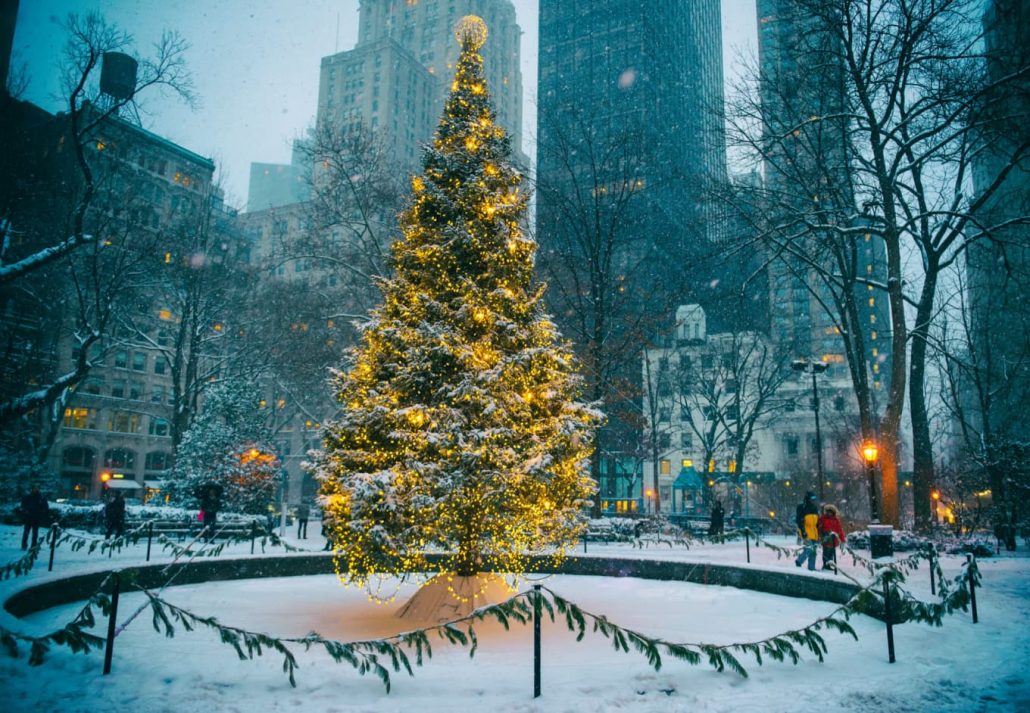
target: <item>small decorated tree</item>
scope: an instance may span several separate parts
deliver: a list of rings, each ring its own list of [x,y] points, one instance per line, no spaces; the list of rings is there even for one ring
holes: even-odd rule
[[[490,106],[479,49],[486,38],[486,27],[478,17],[465,17],[456,30],[462,49],[450,95],[432,146],[425,149],[423,174],[412,179],[413,200],[402,216],[403,238],[392,247],[393,277],[382,282],[384,298],[352,352],[350,369],[335,376],[342,415],[326,427],[324,450],[318,462],[329,532],[344,581],[364,584],[374,575],[427,571],[427,552],[441,552],[448,581],[487,571],[524,573],[528,554],[548,552],[559,558],[584,529],[580,506],[594,488],[584,468],[600,413],[577,401],[580,385],[568,344],[563,343],[541,305],[543,288],[532,279],[536,244],[520,231],[527,198],[520,188],[522,177],[509,163],[511,147]]]
[[[171,501],[187,507],[197,507],[202,491],[207,485],[217,485],[222,493],[222,507],[228,511],[263,515],[274,498],[280,464],[271,446],[266,414],[260,408],[260,391],[253,383],[240,379],[230,379],[211,388],[205,398],[204,408],[184,435],[178,449],[168,488]]]

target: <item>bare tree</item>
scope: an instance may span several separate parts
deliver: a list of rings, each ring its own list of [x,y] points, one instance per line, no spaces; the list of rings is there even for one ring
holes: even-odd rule
[[[99,135],[115,117],[138,108],[140,94],[157,87],[167,88],[189,102],[192,97],[183,58],[187,46],[175,33],[166,33],[155,47],[153,58],[140,57],[136,88],[131,98],[100,97],[97,72],[105,52],[129,52],[134,39],[94,13],[83,17],[71,15],[66,24],[70,36],[64,56],[67,114],[50,119],[34,138],[44,147],[61,146],[58,159],[34,155],[33,142],[26,154],[16,156],[4,168],[5,186],[0,211],[0,286],[16,295],[45,270],[51,270],[45,281],[56,290],[68,292],[50,299],[63,299],[72,305],[77,356],[70,372],[52,375],[23,393],[11,393],[0,405],[0,424],[7,424],[38,409],[52,406],[88,374],[93,351],[109,326],[117,292],[124,289],[146,248],[134,239],[139,236],[138,214],[126,209],[135,202],[111,161],[106,161]],[[13,105],[5,107],[5,124],[15,121]],[[32,166],[37,159],[47,163],[45,171]],[[22,126],[18,134],[28,136]],[[88,253],[78,255],[88,245]]]
[[[537,177],[538,222],[536,227],[541,245],[537,266],[549,287],[548,302],[564,335],[574,342],[587,385],[587,399],[603,404],[609,423],[598,436],[598,446],[592,459],[592,476],[600,483],[602,458],[626,456],[628,444],[638,441],[640,410],[639,360],[648,336],[654,332],[657,320],[672,303],[657,269],[656,236],[643,228],[656,186],[646,184],[645,169],[655,148],[647,142],[645,130],[631,128],[605,135],[594,130],[592,118],[584,112],[541,117],[548,126],[548,141],[539,145],[553,171]],[[600,499],[596,499],[593,514],[600,515]]]
[[[928,525],[933,463],[925,396],[926,342],[940,276],[975,241],[988,237],[1001,226],[983,226],[977,217],[1030,147],[1026,141],[1018,142],[971,197],[968,187],[972,163],[985,146],[986,129],[992,124],[983,108],[1026,70],[994,78],[986,75],[979,19],[981,4],[973,0],[944,0],[934,3],[899,0],[800,0],[795,4],[819,44],[804,49],[836,80],[837,100],[819,111],[783,113],[794,126],[780,124],[782,131],[755,130],[753,113],[737,123],[737,133],[774,171],[785,165],[790,180],[797,177],[796,165],[809,177],[825,176],[830,192],[829,211],[824,190],[809,193],[819,205],[794,219],[795,232],[780,239],[778,246],[796,258],[820,244],[841,245],[839,252],[852,252],[857,237],[869,233],[884,244],[886,271],[883,280],[857,272],[856,282],[886,295],[889,313],[890,350],[888,393],[879,422],[884,521],[898,523],[897,477],[900,427],[906,390],[911,403],[914,438],[916,523],[920,530]],[[844,265],[810,259],[806,264],[818,275],[832,275],[846,304],[830,306],[844,337],[853,338],[859,334],[847,314],[847,296],[855,294]],[[808,143],[822,134],[838,139],[835,150],[785,150],[792,137]],[[903,252],[915,247],[923,261],[916,280],[904,270]],[[863,363],[851,363],[852,375],[863,413]],[[911,329],[906,316],[906,305],[916,307]],[[863,350],[848,348],[849,361]],[[767,101],[763,110],[776,111]]]
[[[951,431],[957,447],[957,461],[953,470],[952,484],[967,494],[990,489],[994,524],[1000,525],[1008,548],[1015,549],[1017,525],[1024,516],[1030,488],[1026,465],[1026,438],[1021,414],[1030,395],[1030,306],[1020,301],[996,300],[991,308],[1004,310],[1008,325],[1004,347],[991,334],[993,323],[980,317],[974,303],[990,295],[980,294],[958,273],[951,308],[943,313],[954,318],[939,320],[929,335],[946,417],[941,425]],[[1001,281],[1026,281],[1027,275],[1005,275],[1002,270]]]

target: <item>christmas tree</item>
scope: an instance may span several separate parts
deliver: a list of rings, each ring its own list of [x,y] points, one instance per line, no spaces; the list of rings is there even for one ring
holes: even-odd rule
[[[509,163],[511,147],[490,106],[479,50],[486,38],[486,27],[478,17],[465,17],[456,29],[461,51],[449,98],[433,144],[425,150],[422,174],[412,179],[412,202],[401,218],[403,236],[392,248],[393,276],[382,283],[384,301],[364,328],[359,345],[351,351],[350,369],[335,376],[341,416],[326,427],[324,450],[318,461],[329,536],[337,554],[338,571],[347,583],[365,584],[371,576],[427,571],[427,552],[445,552],[441,572],[466,578],[484,571],[523,573],[528,553],[549,552],[559,559],[584,529],[581,506],[594,490],[584,468],[600,413],[577,400],[582,380],[575,374],[571,352],[542,308],[543,287],[532,278],[536,243],[523,235],[520,224],[527,202],[520,175]]]

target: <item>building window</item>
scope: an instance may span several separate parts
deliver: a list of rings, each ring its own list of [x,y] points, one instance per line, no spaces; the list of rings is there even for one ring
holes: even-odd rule
[[[658,422],[668,422],[670,419],[670,409],[666,408],[662,408],[658,410]]]
[[[153,403],[163,403],[165,398],[165,385],[154,385],[152,389],[150,401]]]
[[[834,397],[834,409],[839,412],[844,411],[845,405],[845,400],[843,396],[838,395]]]
[[[75,408],[66,408],[64,414],[63,424],[65,428],[88,429],[96,429],[97,409],[77,407]]]
[[[111,396],[115,398],[125,398],[126,390],[127,381],[124,379],[113,379],[111,386]]]
[[[104,467],[131,470],[135,468],[135,453],[129,449],[121,448],[116,448],[106,451],[104,461]]]
[[[63,455],[63,462],[66,467],[79,468],[87,470],[92,470],[95,458],[95,453],[92,449],[83,447],[74,446],[65,449]]]
[[[140,416],[139,414],[122,411],[116,411],[111,414],[108,423],[108,430],[112,432],[129,433],[139,433],[140,427]]]
[[[799,439],[795,436],[788,436],[785,440],[785,448],[787,456],[797,456],[799,449]]]
[[[661,475],[669,475],[671,471],[671,462],[667,459],[661,459],[659,462],[659,470]]]
[[[166,367],[165,359],[159,356],[154,359],[154,374],[164,374]]]
[[[659,434],[658,441],[658,446],[660,450],[668,450],[671,446],[671,435],[667,433]]]
[[[683,449],[688,450],[693,448],[693,434],[689,432],[682,432],[680,435],[680,447]]]
[[[128,352],[125,350],[118,350],[115,354],[114,362],[114,366],[121,368],[126,368],[128,364]]]
[[[140,371],[145,371],[146,369],[147,355],[143,352],[136,352],[133,354],[132,365],[133,370]]]
[[[89,377],[83,381],[79,389],[84,393],[99,395],[104,381],[102,377]]]
[[[149,434],[156,436],[167,436],[169,433],[169,422],[164,419],[156,417],[150,417]]]
[[[128,398],[134,400],[138,400],[142,399],[143,389],[143,383],[136,381],[130,381],[129,384]]]
[[[171,464],[171,454],[160,451],[147,453],[145,460],[145,470],[150,471],[163,471],[168,469]]]

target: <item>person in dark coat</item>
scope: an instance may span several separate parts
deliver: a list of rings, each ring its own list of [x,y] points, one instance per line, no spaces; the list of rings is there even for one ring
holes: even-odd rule
[[[321,533],[326,540],[325,546],[323,547],[323,551],[329,551],[333,550],[333,543],[331,537],[331,531],[327,520],[324,514],[323,515]]]
[[[20,505],[21,516],[24,526],[21,546],[22,550],[27,550],[30,531],[31,535],[32,547],[36,546],[38,539],[38,532],[41,525],[45,525],[49,515],[49,507],[47,501],[40,492],[38,485],[32,485],[30,492],[23,496]]]
[[[310,512],[310,508],[307,504],[302,502],[297,509],[298,526],[297,535],[297,539],[307,539],[307,529]]]
[[[220,502],[222,491],[221,487],[215,484],[208,484],[203,487],[200,499],[200,508],[203,512],[203,525],[206,531],[206,536],[208,540],[214,539],[217,523],[217,515],[220,508],[221,502]]]
[[[116,492],[113,499],[107,503],[104,509],[106,529],[105,539],[110,539],[114,533],[117,537],[123,536],[124,530],[126,507],[124,498],[120,492]]]
[[[708,532],[709,536],[722,535],[724,531],[724,509],[720,501],[716,500],[711,512],[709,530]]]

